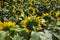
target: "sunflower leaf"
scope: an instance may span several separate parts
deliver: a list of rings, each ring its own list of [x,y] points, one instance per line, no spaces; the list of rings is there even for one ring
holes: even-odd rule
[[[7,34],[5,33],[7,32],[1,31],[0,32],[0,40],[5,40]]]
[[[13,35],[15,36],[11,39],[14,40],[22,40],[23,37],[19,37],[21,36],[17,34],[18,35]]]
[[[17,31],[19,32],[24,30],[21,28],[16,28],[12,27],[11,29],[10,27],[10,31],[14,31],[12,30]]]
[[[31,35],[31,39],[29,40],[52,40],[52,33],[49,32],[51,31],[46,30],[43,32],[32,32]],[[48,35],[49,35],[49,36],[48,37]]]
[[[57,21],[57,25],[60,25],[60,21]]]
[[[40,40],[39,36],[37,32],[32,32],[31,35],[31,39],[29,40]]]

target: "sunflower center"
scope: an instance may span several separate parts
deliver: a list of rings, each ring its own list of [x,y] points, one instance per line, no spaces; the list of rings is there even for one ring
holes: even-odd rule
[[[46,19],[44,20],[47,21],[49,24],[51,22],[51,18],[47,16],[46,16],[42,19]]]
[[[16,14],[19,15],[21,15],[21,12],[18,10],[16,10]]]
[[[28,20],[27,24],[26,24],[28,29],[30,30],[34,30],[33,26],[34,27],[37,28],[35,27],[39,25],[38,24],[37,21],[33,20],[29,21]]]
[[[33,10],[31,9],[29,9],[29,13],[33,13]]]

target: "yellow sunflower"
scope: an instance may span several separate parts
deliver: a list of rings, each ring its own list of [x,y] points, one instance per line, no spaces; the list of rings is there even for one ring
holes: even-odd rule
[[[41,23],[45,26],[47,26],[48,22],[50,25],[52,16],[47,13],[45,14],[44,12],[41,18],[44,19]]]
[[[0,20],[0,30],[6,29],[12,27],[19,26],[17,25],[16,24],[16,23],[11,21],[5,22],[6,21],[2,22]]]
[[[52,17],[53,13],[53,11],[52,9],[49,13],[49,15],[51,15]]]
[[[10,22],[3,22],[4,27],[12,27],[10,26],[14,27],[16,23],[14,22],[8,21]]]
[[[40,23],[40,17],[34,16],[30,16],[26,17],[23,21],[22,19],[21,25],[22,24],[21,26],[25,28],[23,29],[26,29],[27,32],[37,30],[41,30],[42,29]]]
[[[21,8],[20,10],[16,10],[15,14],[16,18],[20,18],[23,13],[24,15],[24,12]]]
[[[28,7],[27,11],[28,9],[28,14],[31,15],[31,14],[34,15],[35,13],[35,8],[34,8],[30,6],[31,7]]]
[[[8,4],[8,2],[4,2],[4,5],[7,6]]]
[[[57,20],[60,20],[60,11],[57,11],[55,12]]]

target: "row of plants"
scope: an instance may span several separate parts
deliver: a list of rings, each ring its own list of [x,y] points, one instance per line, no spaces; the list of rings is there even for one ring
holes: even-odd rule
[[[0,0],[0,40],[60,40],[60,0]]]

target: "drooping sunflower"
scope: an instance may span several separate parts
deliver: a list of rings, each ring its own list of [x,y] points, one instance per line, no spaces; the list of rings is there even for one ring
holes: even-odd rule
[[[55,12],[57,20],[60,20],[60,11],[57,11]]]
[[[35,13],[35,8],[34,8],[30,6],[31,7],[28,7],[27,11],[28,9],[28,14],[31,15],[31,14],[34,15]]]
[[[43,22],[42,20],[42,25],[47,26],[48,22],[50,25],[52,16],[47,13],[45,14],[44,12],[41,18],[45,20]]]
[[[40,30],[42,29],[40,23],[40,17],[34,16],[30,16],[26,17],[23,21],[22,19],[21,26],[25,28],[23,29],[26,29],[27,33],[29,31]]]

